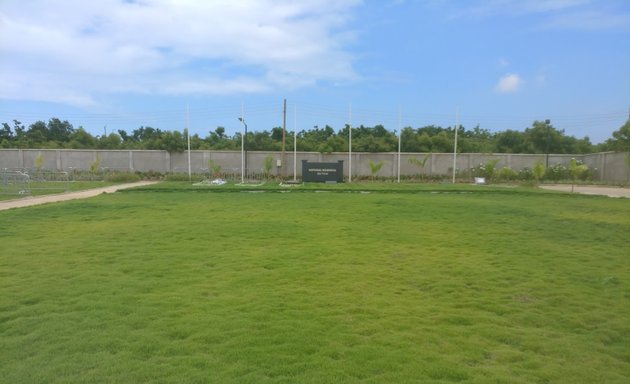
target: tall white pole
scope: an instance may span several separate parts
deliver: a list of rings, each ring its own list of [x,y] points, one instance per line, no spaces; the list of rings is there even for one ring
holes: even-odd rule
[[[187,127],[186,129],[187,133],[187,137],[188,157],[188,169],[189,181],[192,181],[191,160],[190,130],[189,115],[189,105],[187,105],[187,111],[186,122]]]
[[[245,136],[242,130],[241,140],[242,138],[241,149],[241,160],[242,164],[241,169],[241,183],[244,184],[245,173],[245,169],[244,165],[245,163],[244,144],[244,140]],[[243,121],[244,117],[244,104],[242,104],[241,113],[241,121]],[[243,126],[244,128],[244,123]]]
[[[456,167],[457,151],[458,135],[458,131],[459,121],[458,123],[459,116],[458,107],[456,108],[456,112],[455,121],[456,119],[455,128],[454,148],[453,157],[453,168],[452,179],[452,183],[455,184],[456,180]]]
[[[350,184],[352,181],[352,112],[351,103],[349,106],[349,121],[348,125],[349,129],[349,157],[348,176],[348,180]]]
[[[293,171],[294,175],[293,180],[295,183],[297,180],[297,107],[298,106],[294,105],[294,152],[293,167]]]
[[[401,148],[402,122],[402,106],[399,111],[398,128],[399,133],[398,138],[398,151],[397,172],[397,182],[400,183],[400,178],[401,158]]]

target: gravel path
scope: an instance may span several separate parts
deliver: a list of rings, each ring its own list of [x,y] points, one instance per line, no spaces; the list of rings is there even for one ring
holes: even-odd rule
[[[35,196],[11,200],[0,201],[0,211],[14,208],[18,208],[49,203],[93,197],[105,193],[113,193],[120,190],[130,188],[158,183],[154,181],[140,181],[142,182],[131,183],[99,188],[85,190],[81,191],[47,195],[41,196]]]
[[[630,188],[613,187],[593,186],[576,185],[574,188],[574,193],[577,193],[593,195],[602,195],[611,197],[622,198],[630,198]],[[571,192],[571,185],[568,185],[547,185],[541,186],[541,188],[551,190],[566,192]]]

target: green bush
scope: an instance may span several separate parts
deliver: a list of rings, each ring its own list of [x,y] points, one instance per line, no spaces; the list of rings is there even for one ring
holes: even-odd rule
[[[550,180],[556,182],[563,180],[567,180],[571,179],[570,171],[565,165],[561,164],[555,164],[555,165],[548,167],[545,172],[544,177],[545,180]]]
[[[186,182],[190,181],[197,182],[204,180],[204,176],[199,174],[192,174],[190,179],[187,173],[170,173],[172,174],[167,174],[164,179],[165,181],[178,182]]]
[[[140,176],[134,173],[126,172],[115,172],[105,176],[105,181],[119,183],[126,183],[135,182],[140,180]]]
[[[481,163],[476,167],[471,168],[471,177],[484,177],[488,182],[492,180],[495,176],[497,172],[496,166],[500,160],[498,159],[491,159],[485,163]]]
[[[508,167],[503,167],[505,168],[500,169],[498,173],[498,177],[500,180],[507,181],[513,181],[518,179],[519,177],[519,173],[512,169]]]
[[[533,170],[529,168],[526,167],[518,171],[518,179],[524,181],[531,181],[535,179],[535,174]],[[541,172],[541,175],[545,173],[543,172],[545,171]]]
[[[585,181],[591,179],[591,171],[588,166],[581,161],[574,158],[572,158],[569,170],[573,182],[577,181],[577,180],[581,181]]]
[[[547,169],[546,171],[545,165],[542,161],[538,161],[534,166],[533,170],[532,171],[532,175],[536,182],[540,182],[545,176]]]

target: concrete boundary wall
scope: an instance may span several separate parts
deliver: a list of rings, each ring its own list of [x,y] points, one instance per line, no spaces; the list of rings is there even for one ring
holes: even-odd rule
[[[44,170],[89,170],[94,164],[104,169],[127,171],[153,171],[163,173],[179,172],[184,173],[188,172],[188,152],[170,153],[165,151],[145,150],[94,150],[0,149],[0,169],[28,169],[35,168],[36,159],[41,155]],[[466,171],[485,163],[490,160],[498,159],[497,169],[508,167],[518,171],[525,168],[531,168],[539,161],[551,165],[559,164],[568,165],[573,157],[582,161],[594,171],[595,180],[610,182],[630,182],[629,153],[606,152],[583,155],[551,154],[498,154],[464,153],[457,155],[456,166],[459,172]],[[453,154],[441,153],[430,153],[424,168],[408,162],[412,158],[423,160],[427,153],[402,153],[400,157],[400,176],[424,175],[450,175],[453,167]],[[203,173],[208,172],[210,161],[225,170],[240,170],[242,165],[242,153],[238,151],[200,151],[190,152],[192,173]],[[370,162],[384,162],[378,177],[397,177],[398,153],[370,153],[352,152],[352,177],[370,176]],[[282,159],[282,152],[258,152],[248,151],[247,156],[248,169],[250,173],[262,172],[267,158],[272,157],[273,168],[271,174],[293,177],[294,161],[294,152],[285,152],[285,164],[278,165]],[[331,162],[344,161],[344,176],[349,174],[349,161],[348,153],[332,153],[298,152],[296,157],[297,175],[301,177],[301,160],[313,162]]]

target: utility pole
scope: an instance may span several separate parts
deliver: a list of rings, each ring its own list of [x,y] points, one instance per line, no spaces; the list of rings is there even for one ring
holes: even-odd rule
[[[191,160],[191,153],[190,138],[190,134],[189,130],[190,130],[189,124],[190,126],[189,111],[189,106],[187,103],[186,114],[186,125],[187,143],[187,147],[188,151],[187,155],[188,159],[188,171],[189,181],[192,181]]]
[[[456,114],[455,119],[456,120],[455,127],[454,149],[453,156],[453,162],[452,179],[452,183],[455,184],[456,180],[456,176],[457,154],[457,145],[458,137],[459,115],[459,110],[457,106],[456,110]]]
[[[545,169],[546,168],[550,167],[549,166],[550,138],[550,120],[546,118],[545,122],[547,134],[546,143]]]
[[[348,177],[348,182],[351,183],[352,181],[352,107],[350,103],[349,108],[349,121],[348,125],[349,131],[349,152]]]
[[[285,154],[286,132],[286,114],[287,110],[286,105],[286,98],[284,99],[283,112],[283,123],[282,142],[282,146],[281,165],[281,175],[283,178],[285,174],[284,170],[285,166]]]
[[[241,152],[242,156],[241,183],[244,183],[246,178],[248,177],[247,166],[247,125],[244,118],[244,105],[242,105],[241,110],[241,116],[237,119],[244,125],[244,133],[241,138],[242,144]]]
[[[293,181],[296,182],[297,180],[297,107],[298,106],[294,105],[294,146],[293,153],[294,151],[293,162]]]
[[[398,149],[397,168],[397,182],[400,183],[400,179],[401,159],[401,146],[402,124],[402,108],[401,106],[399,110],[398,125],[398,132],[399,130],[398,139]]]

